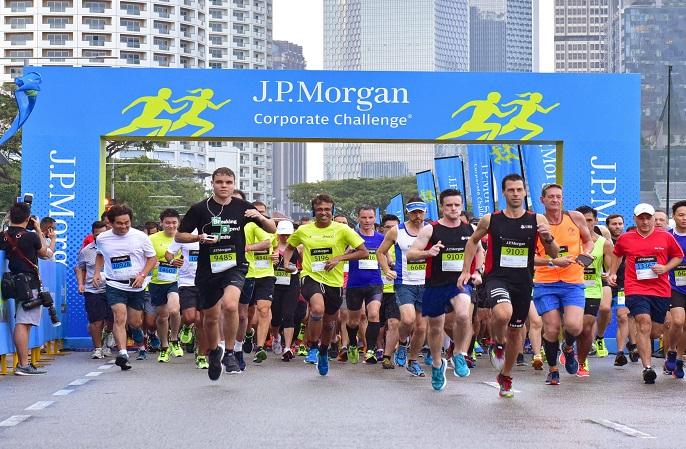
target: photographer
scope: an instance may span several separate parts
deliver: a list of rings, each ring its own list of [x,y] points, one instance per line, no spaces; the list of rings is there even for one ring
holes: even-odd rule
[[[10,227],[1,234],[0,245],[1,249],[5,250],[9,266],[10,275],[17,279],[25,280],[32,294],[32,298],[27,298],[23,301],[34,299],[39,295],[40,283],[37,270],[38,257],[45,258],[49,257],[48,248],[37,218],[30,216],[30,205],[22,202],[13,205],[9,211]],[[29,352],[28,343],[31,326],[39,326],[41,319],[42,305],[25,311],[18,298],[14,297],[17,301],[15,317],[14,342],[19,359],[19,364],[14,371],[15,375],[32,375],[45,374],[47,371],[39,370],[29,362]],[[35,232],[27,231],[27,227],[33,228]]]

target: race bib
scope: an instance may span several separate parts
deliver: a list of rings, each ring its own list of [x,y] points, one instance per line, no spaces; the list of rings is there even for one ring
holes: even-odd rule
[[[686,264],[679,264],[674,270],[675,285],[680,287],[682,286],[686,286]]]
[[[236,266],[237,264],[237,255],[234,246],[222,248],[211,248],[209,254],[211,270],[212,273],[218,273],[223,272]]]
[[[311,260],[311,268],[312,272],[324,272],[326,263],[332,258],[332,248],[315,248],[310,250]]]
[[[408,262],[407,265],[408,281],[420,281],[425,278],[426,264],[426,260],[417,260],[419,261]]]
[[[190,250],[189,252],[188,263],[190,267],[192,270],[196,270],[198,261],[199,250]]]
[[[394,285],[394,280],[385,276],[386,275],[382,275],[382,281],[383,285],[387,286],[390,285]]]
[[[255,268],[260,269],[266,269],[270,268],[271,262],[271,258],[268,251],[263,251],[255,252]]]
[[[618,291],[617,300],[617,304],[621,306],[624,306],[625,304],[625,294],[623,290],[619,290],[621,291]]]
[[[464,248],[455,248],[447,247],[441,255],[441,267],[443,272],[460,272],[463,270],[464,260]]]
[[[508,268],[525,268],[528,266],[529,250],[525,242],[511,239],[505,239],[501,247],[500,266]]]
[[[157,275],[157,280],[165,282],[175,282],[178,278],[178,268],[170,264],[160,262],[158,266]]]
[[[558,256],[559,257],[565,257],[569,255],[568,248],[568,246],[564,245],[559,247]]]
[[[635,267],[636,275],[638,280],[645,280],[654,279],[658,278],[658,274],[652,271],[652,267],[657,264],[657,257],[653,256],[648,256],[646,257],[637,257],[635,260]]]
[[[131,257],[128,255],[122,256],[114,257],[110,258],[111,265],[113,273],[115,279],[120,280],[125,280],[133,276],[132,270],[132,266]]]
[[[593,287],[596,283],[596,269],[593,267],[588,267],[584,268],[584,286],[587,287]]]
[[[284,270],[275,270],[275,274],[276,278],[275,285],[290,285],[291,281],[291,273],[288,272]]]
[[[364,270],[375,270],[379,269],[378,262],[375,251],[375,249],[369,249],[369,254],[367,258],[358,260],[358,265],[359,269]]]

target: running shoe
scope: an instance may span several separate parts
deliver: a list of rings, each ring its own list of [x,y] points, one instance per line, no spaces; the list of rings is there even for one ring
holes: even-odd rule
[[[394,363],[393,362],[390,357],[383,357],[382,362],[382,368],[385,369],[394,369],[395,367]]]
[[[664,364],[664,370],[666,375],[668,370],[670,375],[671,375],[676,368],[677,354],[675,351],[669,351],[667,355],[667,357]]]
[[[466,356],[465,357],[465,358],[468,368],[472,369],[477,367],[476,359],[472,356],[468,356],[470,355]]]
[[[464,354],[455,354],[452,358],[454,369],[454,375],[457,377],[468,377],[470,374],[470,369],[467,362]]]
[[[328,358],[332,360],[337,359],[339,352],[339,345],[336,341],[336,343],[332,342],[329,347],[327,353],[328,351]]]
[[[560,377],[558,369],[553,371],[549,371],[549,372],[546,379],[546,385],[559,385],[560,383]]]
[[[279,336],[273,339],[272,342],[272,352],[276,355],[281,355],[283,352],[283,347],[281,343],[281,337],[279,334]]]
[[[304,363],[311,364],[316,364],[317,362],[319,351],[317,348],[310,348],[304,361]]]
[[[359,363],[359,350],[357,346],[355,345],[350,345],[348,348],[348,359],[352,364],[356,364]]]
[[[617,354],[615,358],[614,365],[614,366],[619,367],[626,365],[628,362],[627,358],[623,351]]]
[[[209,352],[208,357],[208,373],[209,379],[213,381],[217,381],[220,377],[222,373],[222,359],[224,355],[224,349],[220,346],[219,346]]]
[[[402,367],[406,365],[407,361],[407,346],[402,344],[399,344],[394,356],[395,360],[395,364]]]
[[[261,363],[267,359],[267,355],[266,350],[262,347],[258,347],[255,356],[253,360],[254,363]]]
[[[38,369],[33,364],[29,364],[25,366],[17,365],[14,370],[14,375],[21,376],[29,376],[45,374],[47,373],[47,371]],[[124,368],[121,369],[124,370]]]
[[[418,362],[415,360],[413,360],[408,362],[406,369],[412,376],[417,377],[425,377],[425,374]]]
[[[634,363],[638,362],[640,358],[640,353],[639,355],[638,349],[636,345],[634,345],[634,346],[629,352],[629,359]]]
[[[128,354],[124,355],[120,354],[116,357],[115,362],[115,364],[120,367],[122,371],[125,371],[131,369],[132,367],[129,362],[129,359]]]
[[[535,371],[536,370],[542,370],[544,362],[540,354],[536,354],[533,358],[531,364]]]
[[[253,343],[254,331],[250,330],[250,332],[246,332],[243,345],[243,350],[244,352],[249,354],[252,352],[253,348]]]
[[[657,376],[655,372],[652,367],[648,367],[643,369],[643,379],[645,384],[654,384]]]
[[[169,344],[170,344],[169,349],[174,357],[183,357],[184,353],[184,351],[181,347],[178,341],[170,341]]]
[[[306,330],[306,326],[305,323],[301,323],[299,331],[296,339],[299,341],[304,341],[305,337]]]
[[[384,354],[384,350],[382,349],[377,349],[376,352],[376,358],[377,360],[381,360],[383,358]]]
[[[234,351],[232,351],[225,354],[222,360],[222,363],[224,366],[227,374],[240,374],[242,371],[239,364]]]
[[[490,351],[490,360],[493,367],[497,372],[501,371],[505,361],[505,344],[495,344]]]
[[[113,334],[112,332],[105,332],[105,336],[103,340],[104,342],[104,346],[111,348],[112,347],[116,345]]]
[[[104,357],[102,348],[95,348],[92,353],[91,355],[91,359],[103,359]]]
[[[523,353],[519,353],[517,356],[516,363],[517,366],[525,366],[526,364]]]
[[[579,368],[576,374],[577,377],[589,377],[590,375],[590,370],[587,365],[589,365],[588,364],[587,360],[583,365],[579,366]]]
[[[567,372],[572,375],[576,374],[579,368],[579,364],[577,359],[575,355],[574,348],[566,346],[563,342],[560,358],[560,363],[564,365]],[[562,358],[564,355],[564,359]]]
[[[246,363],[244,359],[244,355],[243,351],[234,351],[234,355],[238,364],[240,371],[245,371],[246,367]]]
[[[282,361],[287,362],[288,362],[295,357],[294,356],[290,348],[288,348],[284,351],[283,352],[282,357]]]
[[[180,331],[179,336],[180,341],[184,344],[188,344],[192,342],[193,336],[193,332],[192,327],[188,325],[184,325]]]
[[[209,365],[205,356],[196,356],[196,360],[195,361],[197,369],[208,369]]]
[[[444,389],[447,383],[446,375],[445,375],[447,368],[447,359],[441,359],[441,365],[438,369],[432,366],[431,371],[431,382],[432,386],[436,391],[440,391]]]
[[[106,346],[105,345],[102,349],[102,355],[105,357],[111,357],[112,355],[112,351],[110,347]]]
[[[146,360],[147,358],[147,353],[145,349],[139,349],[137,355],[136,360]]]
[[[157,361],[160,363],[165,363],[169,362],[170,356],[170,349],[168,348],[162,348],[159,353],[158,356]]]
[[[432,366],[433,360],[430,351],[424,354],[424,364],[428,366]]]
[[[663,374],[668,376],[672,376],[673,375],[673,371],[668,369],[666,365],[664,365],[663,368]]]
[[[154,333],[150,334],[149,335],[149,340],[150,348],[151,352],[155,352],[160,350],[161,346],[161,342],[158,336]]]
[[[318,352],[317,361],[316,365],[318,371],[321,376],[325,376],[328,374],[329,364],[328,353],[326,353]]]
[[[499,396],[503,398],[511,398],[514,396],[514,392],[512,390],[512,378],[499,373],[497,377],[497,381],[500,387]]]
[[[476,352],[478,354],[482,354],[484,351],[482,347],[479,343],[478,341],[476,342],[475,343],[474,352]]]
[[[308,355],[308,351],[305,345],[302,344],[298,346],[297,355],[298,356],[304,357]]]
[[[608,356],[609,355],[609,351],[607,349],[604,338],[598,338],[595,340],[596,348],[596,356],[600,358],[603,358]]]
[[[533,350],[531,342],[528,337],[524,344],[524,354],[533,354]]]
[[[679,359],[676,362],[676,366],[674,371],[673,372],[674,377],[678,379],[680,379],[684,378],[684,364],[683,360]]]
[[[340,352],[339,350],[339,353],[337,357],[337,361],[343,363],[347,362],[348,361],[348,357],[347,348],[345,347],[344,346]]]
[[[366,351],[364,363],[369,364],[376,364],[378,360],[377,361],[376,352],[372,349],[370,349]]]

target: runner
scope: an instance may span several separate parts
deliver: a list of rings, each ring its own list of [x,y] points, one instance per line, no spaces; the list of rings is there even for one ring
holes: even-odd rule
[[[564,211],[562,186],[556,184],[548,184],[542,190],[540,199],[545,208],[545,217],[550,225],[550,232],[560,248],[559,257],[551,258],[543,257],[545,251],[542,244],[538,243],[534,281],[534,304],[543,321],[543,344],[549,369],[545,384],[558,385],[560,381],[557,365],[559,346],[558,338],[563,324],[564,336],[560,360],[569,374],[575,375],[578,370],[578,362],[574,352],[574,343],[583,330],[583,318],[586,301],[584,294],[584,267],[592,262],[590,254],[593,249],[593,242],[583,215],[576,211]]]
[[[301,276],[301,292],[304,298],[309,301],[309,321],[307,326],[309,349],[305,362],[316,364],[320,375],[328,375],[328,348],[334,332],[338,311],[342,303],[341,290],[343,283],[343,266],[341,262],[362,259],[368,257],[368,252],[364,245],[364,240],[355,232],[345,225],[333,221],[334,200],[326,194],[319,194],[312,201],[312,208],[316,222],[300,226],[291,236],[283,255],[283,260],[290,260],[297,247],[303,244],[303,262]],[[294,272],[297,268],[289,266],[286,271]],[[354,249],[346,252],[347,247]]]
[[[300,292],[298,271],[291,273],[285,270],[284,266],[291,264],[297,267],[301,265],[299,249],[294,250],[290,261],[283,261],[283,255],[288,244],[287,240],[294,233],[294,227],[292,221],[284,220],[278,223],[276,232],[278,239],[276,250],[272,255],[275,262],[275,279],[274,294],[271,309],[272,313],[271,324],[271,332],[273,339],[272,349],[275,355],[280,355],[277,347],[282,347],[282,360],[287,363],[294,357],[291,347],[293,343],[295,324],[294,318]],[[283,328],[283,344],[281,344],[280,329]]]
[[[608,276],[608,281],[612,287],[616,285],[617,273],[621,256],[626,258],[625,282],[626,304],[636,321],[638,349],[643,367],[643,379],[646,384],[654,384],[656,377],[651,361],[651,338],[655,338],[662,333],[662,327],[669,304],[671,293],[669,278],[669,271],[681,264],[684,256],[682,249],[670,233],[655,229],[654,209],[650,204],[640,203],[634,209],[634,220],[636,224],[636,230],[626,233],[619,237],[614,248],[612,264]]]
[[[379,258],[379,262],[383,275],[390,279],[394,279],[396,298],[400,310],[401,320],[399,331],[399,344],[395,354],[395,363],[399,366],[405,366],[412,376],[425,378],[425,374],[417,360],[426,336],[427,320],[421,315],[426,269],[426,262],[420,260],[409,263],[406,256],[420,231],[423,227],[427,206],[420,196],[414,196],[407,202],[406,209],[409,220],[391,229],[385,235],[383,241],[377,253],[386,254],[393,246],[395,255],[395,265],[391,269],[385,257]]]
[[[476,256],[473,261],[473,267],[463,270],[465,245],[474,231],[471,225],[463,223],[460,217],[463,199],[460,190],[448,189],[441,192],[439,196],[442,218],[423,227],[407,254],[407,261],[426,260],[426,284],[422,300],[422,315],[428,317],[428,337],[432,361],[432,387],[439,391],[444,389],[446,385],[447,360],[441,357],[444,338],[445,313],[453,313],[454,317],[450,334],[455,346],[453,359],[454,373],[455,377],[467,377],[470,373],[465,357],[472,332],[471,324],[472,310],[471,296],[473,283],[481,284],[481,273],[475,271],[475,267],[481,267],[484,260],[483,248],[478,243]],[[457,281],[463,271],[474,272],[471,282],[458,290]]]
[[[228,373],[241,372],[233,351],[238,325],[238,302],[248,268],[245,258],[245,238],[244,229],[247,223],[254,222],[268,232],[274,232],[276,228],[273,221],[263,216],[251,205],[243,200],[231,197],[235,187],[235,174],[230,168],[220,167],[213,172],[212,177],[213,194],[207,199],[193,205],[184,216],[175,239],[180,243],[200,242],[199,256],[195,282],[199,290],[198,306],[203,312],[203,326],[209,350],[208,357],[208,375],[211,380],[218,380],[222,372],[222,362],[225,348],[220,345],[220,314],[223,314],[223,324],[225,343],[228,353],[226,363]],[[199,235],[191,234],[197,228]]]
[[[114,320],[113,333],[119,352],[114,363],[123,371],[131,369],[127,351],[126,324],[130,327],[133,334],[139,334],[142,340],[142,313],[144,306],[144,290],[150,280],[149,274],[157,263],[154,249],[147,235],[130,226],[133,220],[133,211],[125,205],[114,205],[107,212],[108,219],[113,228],[100,234],[97,241],[97,252],[92,283],[95,288],[99,288],[104,283],[101,274],[104,268],[107,301],[112,309]]]
[[[677,267],[670,272],[670,282],[672,291],[670,303],[671,325],[669,331],[667,354],[664,369],[665,373],[671,374],[676,378],[684,378],[684,363],[682,358],[685,349],[683,345],[686,298],[686,260],[682,260]],[[686,247],[686,201],[680,201],[672,204],[672,215],[676,226],[669,231],[674,237],[683,251]]]
[[[500,389],[499,396],[509,398],[513,397],[511,371],[522,344],[521,328],[527,317],[531,301],[531,293],[533,281],[534,253],[538,240],[542,240],[547,256],[557,257],[559,248],[552,235],[547,221],[544,215],[526,211],[523,204],[526,193],[523,178],[517,174],[509,174],[502,179],[502,193],[506,201],[506,209],[484,216],[468,241],[465,250],[464,266],[471,267],[477,252],[479,241],[488,234],[488,244],[484,274],[484,281],[488,299],[488,305],[492,308],[491,331],[495,344],[491,354],[491,362],[499,372],[497,379]],[[458,280],[458,286],[464,287],[472,278],[471,270],[463,270]]]
[[[382,364],[383,369],[394,369],[395,367],[392,358],[399,341],[399,334],[400,312],[395,293],[394,280],[382,274],[383,292],[380,317],[380,321],[385,329],[385,343]],[[391,214],[387,214],[382,217],[380,231],[384,236],[392,229],[396,227],[400,224],[400,219],[396,216]],[[380,267],[382,266],[381,259],[386,259],[386,266],[395,265],[395,253],[392,251],[382,254],[379,247],[376,252]]]

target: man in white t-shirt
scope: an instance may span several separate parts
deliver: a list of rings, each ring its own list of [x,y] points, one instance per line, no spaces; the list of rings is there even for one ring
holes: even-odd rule
[[[131,368],[126,347],[126,327],[127,323],[133,330],[141,328],[144,305],[144,290],[150,279],[148,275],[157,263],[156,253],[147,235],[131,226],[133,211],[125,205],[115,205],[108,210],[107,216],[113,228],[99,235],[97,242],[98,249],[93,278],[93,284],[96,288],[102,283],[101,270],[103,266],[106,279],[106,296],[114,316],[113,332],[119,352],[115,362],[123,371]]]

